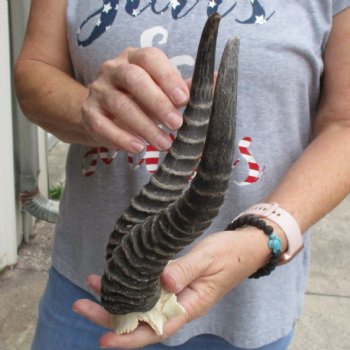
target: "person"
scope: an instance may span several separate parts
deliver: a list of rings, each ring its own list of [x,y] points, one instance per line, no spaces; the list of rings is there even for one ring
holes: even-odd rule
[[[350,0],[289,2],[256,0],[218,1],[158,1],[32,0],[27,32],[14,72],[17,95],[23,110],[30,120],[70,144],[67,160],[65,189],[60,205],[60,216],[56,226],[51,269],[47,286],[39,307],[39,317],[32,350],[118,348],[173,349],[286,349],[292,339],[294,327],[301,313],[310,256],[310,227],[330,211],[350,192],[350,89],[348,75],[350,68]],[[167,322],[163,336],[158,336],[145,324],[130,334],[118,335],[110,331],[110,318],[98,301],[98,296],[108,235],[130,200],[148,180],[172,142],[172,136],[182,123],[181,109],[189,99],[188,80],[191,76],[197,45],[204,22],[214,11],[222,14],[216,55],[221,56],[226,39],[234,35],[240,38],[237,123],[234,169],[224,204],[209,230],[162,273],[162,283],[167,290],[175,292],[186,313]],[[259,202],[284,212],[286,222],[265,218],[280,240],[282,253],[291,250],[299,230],[303,232],[304,250],[294,249],[292,261],[279,266],[268,276],[255,279],[248,278],[272,257],[264,230],[249,223],[236,230],[224,228],[236,217]]]

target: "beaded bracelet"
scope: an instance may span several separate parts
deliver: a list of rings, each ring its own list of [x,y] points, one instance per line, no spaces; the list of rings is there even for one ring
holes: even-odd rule
[[[252,226],[257,228],[263,231],[269,238],[268,245],[272,253],[271,257],[269,261],[266,265],[259,269],[253,274],[248,278],[258,278],[269,275],[275,268],[279,261],[281,254],[281,241],[277,236],[273,234],[273,226],[267,225],[265,221],[254,215],[247,215],[245,216],[241,216],[235,220],[227,226],[226,230],[235,230],[242,227],[247,226]]]

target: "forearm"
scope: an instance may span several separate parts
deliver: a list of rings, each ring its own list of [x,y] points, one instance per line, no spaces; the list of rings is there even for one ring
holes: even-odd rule
[[[57,68],[36,60],[21,60],[17,62],[15,69],[15,82],[18,98],[23,111],[30,120],[44,129],[53,134],[63,141],[70,143],[90,144],[89,140],[81,124],[81,114],[80,110],[82,102],[84,101],[88,94],[87,88],[80,84],[66,73]]]
[[[267,197],[266,201],[271,202],[277,202],[283,208],[293,215],[299,224],[302,232],[314,224],[341,202],[350,191],[350,164],[349,160],[350,148],[350,127],[347,125],[337,125],[339,126],[325,128],[310,144],[301,156],[289,170],[282,180],[278,187]]]

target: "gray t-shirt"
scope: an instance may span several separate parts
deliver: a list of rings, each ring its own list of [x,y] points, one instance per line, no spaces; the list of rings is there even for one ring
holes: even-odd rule
[[[240,37],[239,81],[236,142],[234,170],[224,205],[215,221],[206,234],[222,230],[237,215],[252,205],[261,201],[278,183],[292,163],[298,158],[310,141],[310,129],[317,107],[323,65],[322,56],[331,29],[333,16],[350,5],[350,0],[298,0],[174,1],[139,1],[97,0],[68,0],[67,14],[69,46],[75,77],[85,85],[95,80],[100,64],[116,56],[125,48],[153,46],[163,50],[186,78],[191,76],[200,33],[208,15],[216,11],[223,15],[218,38],[217,57],[219,62],[226,40],[233,35]],[[147,183],[149,176],[156,168],[162,155],[151,147],[136,155],[123,152],[71,144],[67,161],[66,185],[60,208],[60,216],[56,228],[52,265],[61,273],[80,287],[87,289],[85,282],[90,273],[103,274],[106,240],[117,219],[129,203],[130,197],[138,193],[141,185]],[[169,339],[166,344],[177,345],[198,334],[207,333],[217,334],[238,347],[255,348],[274,341],[290,332],[301,312],[309,260],[309,236],[305,234],[305,248],[291,263],[277,268],[270,277],[246,281],[230,292],[205,316],[190,323]]]

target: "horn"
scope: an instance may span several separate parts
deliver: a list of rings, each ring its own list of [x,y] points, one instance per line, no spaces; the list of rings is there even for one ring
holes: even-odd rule
[[[211,115],[202,158],[198,167],[198,171],[189,188],[184,194],[173,203],[149,216],[141,223],[134,226],[131,231],[124,235],[114,250],[112,256],[107,262],[105,272],[102,279],[101,300],[106,310],[117,315],[123,315],[135,312],[146,312],[155,306],[161,294],[160,275],[167,263],[184,247],[189,244],[200,235],[210,225],[217,214],[224,200],[225,191],[227,190],[232,169],[234,145],[236,104],[237,98],[237,74],[239,42],[238,38],[232,38],[227,42],[220,65],[218,79],[211,110]],[[202,106],[200,98],[192,108],[200,110]],[[182,155],[182,148],[177,152]]]
[[[177,136],[157,172],[152,175],[148,184],[142,187],[140,194],[132,199],[130,205],[117,221],[114,229],[109,238],[106,257],[107,261],[112,255],[113,249],[119,245],[124,235],[131,231],[135,224],[143,223],[148,216],[153,215],[163,208],[168,206],[181,196],[188,181],[202,154],[209,121],[212,99],[216,41],[220,16],[217,14],[210,17],[203,30],[198,49],[189,102],[183,114],[183,125],[178,131]]]

